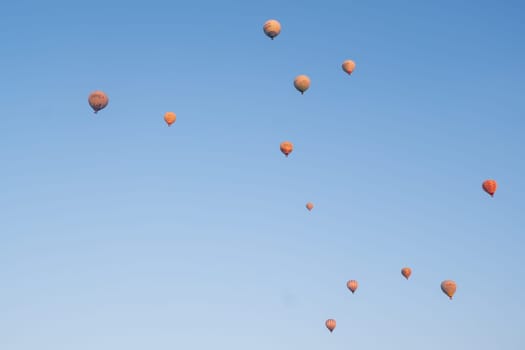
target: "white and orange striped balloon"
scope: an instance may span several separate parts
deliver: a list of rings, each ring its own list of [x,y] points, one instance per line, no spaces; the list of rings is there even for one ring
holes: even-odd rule
[[[328,319],[327,321],[326,319],[325,325],[331,333],[335,329],[336,325],[336,321],[333,319]]]
[[[358,282],[355,280],[349,280],[347,283],[347,287],[352,293],[356,293],[355,292],[358,287]]]

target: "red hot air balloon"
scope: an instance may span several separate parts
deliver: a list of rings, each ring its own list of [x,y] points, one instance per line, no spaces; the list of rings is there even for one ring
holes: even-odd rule
[[[493,197],[497,189],[497,183],[495,180],[491,179],[490,179],[483,182],[482,185],[483,190],[488,193],[491,197]]]

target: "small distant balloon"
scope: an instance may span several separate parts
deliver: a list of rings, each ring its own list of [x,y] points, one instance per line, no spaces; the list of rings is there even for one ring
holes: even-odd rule
[[[450,280],[446,280],[441,283],[441,290],[452,300],[454,293],[455,295],[456,289],[456,284],[454,281]]]
[[[325,325],[331,333],[335,329],[336,325],[336,321],[333,319],[328,319],[327,321],[326,319]]]
[[[497,189],[497,183],[495,180],[491,179],[490,179],[483,182],[482,185],[483,190],[488,193],[491,197],[493,197]]]
[[[349,280],[347,283],[347,288],[354,294],[358,287],[358,282],[355,280]]]
[[[166,112],[164,116],[164,119],[168,126],[171,126],[176,120],[176,114],[173,112]]]
[[[411,272],[411,268],[407,267],[405,267],[401,269],[401,274],[408,280],[411,275],[412,271]]]
[[[300,75],[295,78],[294,83],[295,88],[302,93],[303,95],[305,91],[309,89],[310,85],[310,79],[308,76],[304,75]]]
[[[355,69],[355,65],[356,66],[354,61],[350,60],[345,60],[342,65],[342,69],[350,76]]]
[[[276,20],[272,19],[267,21],[266,21],[263,26],[263,30],[266,35],[272,39],[270,40],[274,40],[274,38],[280,34],[281,30],[281,24]]]
[[[314,207],[313,203],[309,202],[306,204],[306,207],[310,212]]]
[[[108,104],[109,100],[106,94],[102,91],[97,90],[93,92],[89,95],[88,100],[89,104],[94,111],[95,115],[99,111],[105,108]]]
[[[287,157],[293,150],[293,145],[291,142],[287,141],[280,143],[280,149],[283,154]]]

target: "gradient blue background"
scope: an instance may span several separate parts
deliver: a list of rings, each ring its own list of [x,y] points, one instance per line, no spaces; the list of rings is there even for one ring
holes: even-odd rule
[[[257,2],[241,0],[176,2],[46,1],[14,1],[2,5],[0,16],[1,65],[0,200],[0,342],[1,350],[284,349],[525,349],[524,163],[525,4],[519,1],[389,1]],[[108,107],[95,116],[86,102],[90,91],[105,90],[111,99]],[[263,35],[262,24],[272,17],[282,22],[282,34],[273,41]],[[311,76],[311,88],[302,96],[293,88],[293,78],[301,73]],[[454,279],[459,287],[452,302],[439,289],[443,279]],[[482,191],[481,182],[494,177],[500,185],[494,199]],[[279,152],[280,141],[293,141],[296,149],[288,159]],[[356,72],[349,78],[340,68],[344,59],[356,60]],[[177,122],[169,129],[161,118],[167,110],[177,113]],[[345,287],[348,279],[357,279],[361,285],[354,296]],[[323,325],[328,317],[338,321],[333,335]],[[407,282],[399,272],[406,264],[414,270]],[[304,208],[307,200],[316,204],[312,213]]]

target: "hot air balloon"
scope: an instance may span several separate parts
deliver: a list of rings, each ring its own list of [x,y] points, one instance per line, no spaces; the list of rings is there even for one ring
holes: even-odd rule
[[[342,65],[342,69],[348,74],[351,75],[355,68],[355,62],[351,60],[345,60]]]
[[[410,268],[409,267],[405,267],[401,269],[401,272],[404,277],[408,280],[412,272]]]
[[[495,180],[491,179],[490,179],[483,182],[482,185],[483,190],[488,193],[491,197],[493,197],[497,189],[497,183]]]
[[[266,21],[263,26],[263,30],[265,34],[273,40],[275,37],[279,35],[281,31],[281,27],[280,23],[276,20],[271,19],[271,20]]]
[[[441,283],[441,290],[452,300],[454,293],[455,295],[456,289],[456,284],[454,281],[450,280],[446,280]]]
[[[164,119],[166,123],[170,126],[176,121],[176,114],[172,112],[166,112],[164,116]]]
[[[327,321],[326,319],[325,325],[331,333],[335,329],[336,325],[336,321],[333,319],[328,319]]]
[[[99,111],[105,108],[108,104],[109,100],[107,96],[104,92],[98,90],[91,93],[88,98],[89,105],[91,106],[94,111],[95,115]]]
[[[352,293],[356,293],[355,292],[358,287],[358,282],[355,280],[349,280],[347,283],[347,287]]]
[[[280,149],[283,154],[287,157],[293,150],[293,145],[291,142],[287,141],[280,143]]]
[[[314,206],[313,203],[309,202],[306,204],[306,208],[310,211],[312,210]]]
[[[295,78],[294,83],[295,88],[302,93],[303,95],[305,91],[309,89],[310,85],[310,80],[308,76],[304,75],[300,75]]]

